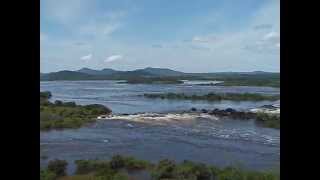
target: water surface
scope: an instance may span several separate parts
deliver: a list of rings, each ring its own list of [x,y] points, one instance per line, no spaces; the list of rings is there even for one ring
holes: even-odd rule
[[[119,84],[114,81],[79,81],[73,82],[62,81],[58,82],[41,82],[41,90],[51,91],[53,95],[53,100],[57,99],[67,101],[74,101],[79,104],[89,104],[96,103],[105,105],[111,108],[116,115],[112,118],[98,122],[76,130],[40,132],[40,143],[41,155],[50,157],[39,161],[43,167],[49,160],[57,158],[68,160],[71,164],[69,172],[74,170],[73,161],[79,159],[107,159],[116,154],[131,155],[138,158],[154,161],[166,158],[182,161],[186,159],[201,162],[224,166],[232,164],[240,164],[246,168],[262,170],[272,168],[279,165],[280,153],[280,134],[279,130],[257,126],[253,120],[238,120],[227,118],[222,119],[199,113],[190,113],[178,114],[173,112],[181,110],[187,110],[192,107],[203,108],[225,108],[229,107],[241,110],[245,110],[258,107],[262,105],[275,103],[270,101],[254,102],[240,102],[224,101],[218,102],[150,99],[139,96],[145,93],[162,93],[167,92],[204,94],[210,92],[222,92],[274,94],[279,94],[279,89],[262,87],[236,87],[181,85],[139,85]],[[123,113],[139,113],[135,115],[119,115]]]

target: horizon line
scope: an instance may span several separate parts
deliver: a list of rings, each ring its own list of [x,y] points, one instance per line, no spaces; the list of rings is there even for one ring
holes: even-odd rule
[[[71,71],[75,72],[85,68],[88,69],[92,70],[101,71],[105,69],[109,69],[117,71],[132,71],[144,69],[150,68],[159,69],[167,69],[179,72],[186,73],[244,73],[257,72],[274,73],[280,73],[280,71],[265,71],[261,70],[243,71],[222,71],[204,72],[186,72],[173,69],[169,68],[157,67],[152,67],[148,66],[143,68],[138,68],[131,70],[120,70],[112,68],[107,68],[97,69],[85,67],[79,68],[81,69],[74,70],[70,70],[66,69],[62,70],[47,72],[41,72],[40,70],[40,73],[54,73],[64,71]]]

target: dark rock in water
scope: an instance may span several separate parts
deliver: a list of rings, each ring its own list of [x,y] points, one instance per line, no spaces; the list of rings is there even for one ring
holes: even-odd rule
[[[224,110],[215,109],[207,113],[211,115],[222,116],[229,116],[233,118],[240,119],[247,119],[254,118],[255,116],[255,114],[250,112],[237,111],[231,108],[228,108]]]
[[[208,110],[204,109],[202,109],[201,112],[204,113],[208,113]]]
[[[197,111],[197,109],[193,107],[192,106],[191,111]]]
[[[225,111],[229,113],[233,113],[237,111],[231,108],[227,108]]]
[[[264,105],[262,106],[261,107],[261,108],[274,109],[275,109],[277,108],[272,105]]]
[[[211,115],[217,114],[221,111],[220,110],[216,108],[208,113]]]

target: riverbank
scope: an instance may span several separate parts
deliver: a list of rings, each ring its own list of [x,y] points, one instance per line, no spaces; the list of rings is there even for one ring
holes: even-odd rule
[[[62,160],[58,160],[50,161],[47,168],[41,170],[40,175],[41,179],[51,180],[55,179],[64,180],[89,179],[119,179],[123,180],[132,179],[146,180],[177,179],[197,179],[206,180],[217,179],[221,180],[236,179],[242,180],[249,179],[258,179],[275,180],[280,179],[280,174],[276,171],[254,171],[246,170],[236,166],[231,166],[222,168],[212,165],[203,164],[185,160],[179,164],[172,160],[165,159],[155,163],[130,157],[115,155],[109,160],[79,160],[75,161],[76,166],[76,171],[74,175],[70,175],[68,176],[66,172],[67,162]]]

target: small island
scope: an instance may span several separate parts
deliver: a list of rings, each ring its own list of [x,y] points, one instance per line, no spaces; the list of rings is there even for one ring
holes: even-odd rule
[[[60,129],[71,128],[79,128],[85,124],[91,123],[96,121],[97,116],[101,115],[110,114],[112,111],[108,108],[102,105],[97,104],[85,105],[78,105],[73,102],[64,102],[57,100],[53,103],[48,100],[52,97],[51,92],[40,92],[40,130]]]
[[[143,95],[143,96],[147,98],[155,98],[166,99],[195,100],[217,101],[225,100],[238,101],[260,101],[267,100],[272,101],[280,99],[279,95],[267,95],[248,93],[225,93],[221,94],[213,93],[209,93],[204,95],[200,95],[192,94],[194,95],[189,95],[182,93],[156,93],[158,94],[152,93],[147,93]]]
[[[122,82],[118,82],[118,83],[133,84],[183,84],[184,82],[175,78],[166,77],[150,78],[146,78],[142,77],[140,78],[131,78],[127,80]]]

